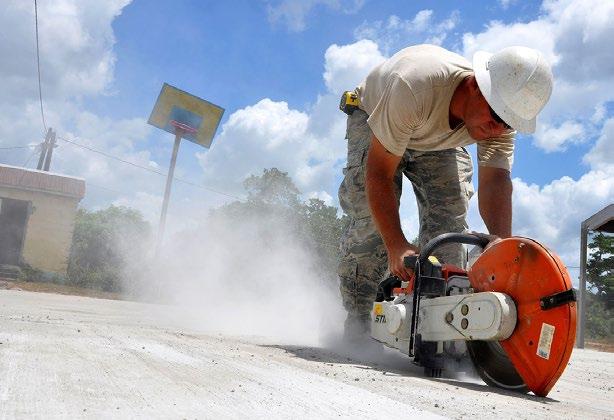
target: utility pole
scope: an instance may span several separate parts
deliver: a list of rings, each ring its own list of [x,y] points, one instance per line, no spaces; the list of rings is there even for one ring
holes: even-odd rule
[[[55,147],[56,141],[56,133],[51,129],[48,130],[52,133],[51,134],[47,148],[47,152],[44,164],[43,170],[48,172],[50,168],[50,165],[54,147]]]
[[[51,160],[53,152],[56,142],[56,133],[49,127],[44,141],[41,145],[41,151],[37,167],[37,170],[49,171],[50,167]]]
[[[44,142],[41,145],[41,151],[37,167],[37,170],[42,170],[47,152],[48,147],[51,136],[52,130],[53,129],[49,128],[46,134]]]

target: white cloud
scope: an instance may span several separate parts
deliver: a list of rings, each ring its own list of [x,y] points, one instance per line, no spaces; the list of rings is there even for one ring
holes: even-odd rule
[[[606,122],[603,127],[601,134],[592,149],[584,156],[583,161],[589,164],[593,168],[599,170],[606,170],[609,168],[614,168],[614,118],[610,118]]]
[[[356,12],[361,9],[364,4],[364,0],[352,0],[348,1],[336,0],[279,0],[275,1],[269,0],[267,7],[268,16],[271,23],[281,23],[287,26],[290,31],[296,32],[300,32],[306,29],[306,19],[313,9],[320,6],[346,14],[351,14]]]
[[[233,113],[222,127],[220,135],[216,139],[216,146],[209,151],[196,154],[204,172],[205,182],[218,182],[236,193],[242,192],[241,182],[249,175],[261,173],[263,168],[275,167],[289,174],[306,197],[319,197],[329,204],[336,202],[337,178],[345,164],[346,144],[345,136],[346,116],[337,109],[340,91],[354,88],[374,66],[384,60],[376,44],[371,41],[364,40],[348,45],[331,45],[325,53],[324,78],[328,92],[318,96],[316,102],[305,111],[292,110],[286,102],[276,102],[267,98]]]
[[[517,2],[517,0],[498,0],[499,4],[501,5],[502,9],[507,10],[509,7]]]
[[[85,1],[63,0],[51,2],[39,2],[39,26],[41,70],[44,98],[52,103],[70,98],[81,98],[85,96],[99,94],[104,91],[112,80],[115,58],[112,48],[115,42],[111,22],[129,2],[129,0],[102,1]],[[20,105],[38,97],[38,86],[36,82],[36,60],[34,21],[34,10],[32,2],[10,1],[0,5],[0,23],[5,33],[10,33],[11,37],[3,37],[0,41],[0,53],[2,57],[11,57],[10,61],[5,59],[0,67],[0,76],[5,81],[2,96],[3,100],[9,97]]]
[[[579,239],[580,223],[605,206],[614,202],[614,167],[610,166],[601,170],[594,170],[582,176],[577,180],[567,177],[563,177],[544,186],[530,185],[519,179],[514,179],[514,234],[522,236],[528,236],[541,241],[553,248],[570,266],[577,266],[579,258]]]
[[[331,45],[325,52],[325,66],[324,79],[329,92],[340,95],[343,91],[354,89],[368,74],[374,67],[384,61],[385,57],[381,54],[378,46],[375,42],[368,40],[361,40],[352,44],[340,46],[336,44]]]
[[[234,112],[223,126],[221,133],[216,140],[216,147],[206,152],[196,153],[207,180],[219,180],[221,185],[237,194],[242,191],[241,182],[251,174],[260,174],[263,168],[275,167],[289,174],[302,192],[308,196],[314,192],[321,191],[323,186],[329,187],[334,178],[337,161],[342,154],[343,136],[342,126],[331,123],[325,138],[316,137],[309,129],[309,114],[288,108],[287,102],[275,102],[267,98],[253,105]]]
[[[327,205],[331,206],[335,204],[333,198],[328,192],[324,191],[315,191],[310,194],[308,198],[313,199],[318,199],[322,201]]]
[[[424,43],[428,43],[440,45],[444,42],[449,32],[456,27],[460,19],[458,11],[452,11],[447,18],[441,21],[436,21],[433,17],[433,11],[429,9],[419,11],[412,20],[404,20],[395,15],[390,16],[387,20],[380,20],[372,22],[363,22],[354,32],[356,39],[369,39],[375,41],[387,55],[396,50],[413,44]]]
[[[488,24],[485,31],[477,34],[471,33],[465,33],[463,36],[463,55],[470,59],[476,51],[483,50],[494,52],[509,46],[520,45],[530,46],[542,52],[550,63],[554,63],[558,60],[554,50],[555,39],[551,36],[555,23],[547,19],[538,19],[525,23],[514,23],[508,24],[498,21],[493,21]],[[543,34],[537,38],[536,34]]]
[[[547,14],[545,18],[553,22],[554,28],[553,36],[555,40],[555,51],[560,58],[556,69],[559,76],[567,80],[593,83],[601,81],[611,82],[614,78],[614,52],[608,46],[614,38],[614,2],[598,0],[546,0],[543,4],[543,9]]]
[[[535,144],[546,152],[563,151],[566,149],[569,144],[574,144],[581,143],[587,140],[584,135],[585,134],[583,125],[572,121],[566,121],[557,127],[553,127],[546,123],[540,124],[534,136],[534,140]]]
[[[84,177],[88,183],[111,188],[124,194],[131,194],[135,191],[147,191],[151,193],[162,190],[164,183],[163,177],[108,158],[104,156],[76,146],[62,140],[64,138],[103,152],[113,155],[118,156],[127,161],[157,170],[165,171],[165,169],[157,169],[149,163],[152,161],[151,151],[140,147],[140,143],[148,136],[152,129],[145,121],[139,118],[131,119],[115,120],[99,117],[92,113],[85,111],[75,113],[75,130],[67,130],[59,132],[58,147],[54,153],[53,168],[59,168],[65,173]],[[101,199],[105,202],[108,197],[98,197],[94,195],[87,194],[87,202],[94,205],[99,204]]]
[[[580,223],[614,201],[614,166],[610,165],[597,170],[592,170],[576,179],[566,176],[541,186],[517,178],[513,178],[513,235],[534,238],[556,252],[569,267],[579,266],[580,244]],[[468,220],[470,229],[485,232],[486,229],[478,213],[478,200],[475,198],[471,200]],[[577,285],[577,271],[571,271],[573,280]]]
[[[594,113],[592,116],[590,120],[593,124],[597,124],[603,121],[607,114],[607,109],[604,103],[599,103],[595,108]]]
[[[39,24],[41,80],[47,125],[57,129],[74,123],[72,116],[82,112],[81,99],[106,93],[113,79],[115,59],[113,48],[115,41],[111,24],[130,0],[96,1],[61,0],[50,2],[39,2],[38,18]],[[5,1],[0,4],[0,23],[6,36],[0,37],[0,56],[7,58],[0,62],[0,77],[3,81],[3,88],[0,92],[0,142],[8,141],[15,142],[24,139],[40,139],[43,132],[39,106],[33,2]]]

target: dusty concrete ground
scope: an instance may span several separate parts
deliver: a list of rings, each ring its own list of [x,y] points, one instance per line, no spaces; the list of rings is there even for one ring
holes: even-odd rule
[[[153,418],[336,418],[340,417],[379,418],[442,417],[522,418],[614,418],[614,354],[587,350],[576,350],[565,373],[547,398],[516,394],[488,387],[477,380],[427,379],[401,355],[375,347],[366,351],[353,349],[306,347],[274,342],[265,338],[231,337],[178,327],[186,313],[182,309],[127,302],[19,291],[0,291],[0,418],[74,418],[78,417]]]

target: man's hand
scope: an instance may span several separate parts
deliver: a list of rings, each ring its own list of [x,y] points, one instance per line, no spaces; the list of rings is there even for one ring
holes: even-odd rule
[[[405,267],[404,262],[404,257],[418,254],[418,248],[406,242],[397,247],[392,247],[392,249],[388,249],[388,261],[390,273],[405,281],[409,281],[413,273],[413,267],[411,268]]]
[[[473,235],[477,236],[488,241],[487,245],[485,246],[484,250],[486,250],[495,244],[501,241],[502,240],[499,236],[482,233],[473,231],[469,232]]]

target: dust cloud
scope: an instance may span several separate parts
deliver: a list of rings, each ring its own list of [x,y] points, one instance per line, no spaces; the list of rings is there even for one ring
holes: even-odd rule
[[[366,336],[359,342],[347,343],[342,338],[345,312],[342,307],[335,273],[327,272],[309,240],[297,235],[295,222],[275,214],[256,218],[241,218],[220,216],[209,218],[200,228],[180,233],[171,237],[162,253],[162,263],[150,271],[143,282],[143,296],[155,290],[155,300],[168,304],[169,311],[156,316],[172,316],[178,326],[209,334],[232,336],[260,337],[270,344],[307,346],[321,352],[333,352],[357,363],[401,374],[421,375],[423,369],[413,365],[410,358],[395,349],[390,349]],[[468,359],[461,364],[447,365],[445,376],[451,378],[477,378]]]
[[[296,236],[296,222],[274,214],[264,216],[243,218],[221,216],[211,217],[200,228],[173,235],[163,250],[161,262],[149,279],[148,285],[155,285],[159,299],[163,302],[183,308],[186,317],[181,322],[188,326],[209,332],[237,335],[263,336],[286,343],[317,345],[328,339],[341,334],[345,314],[341,306],[336,274],[323,271],[321,263],[308,240]]]

